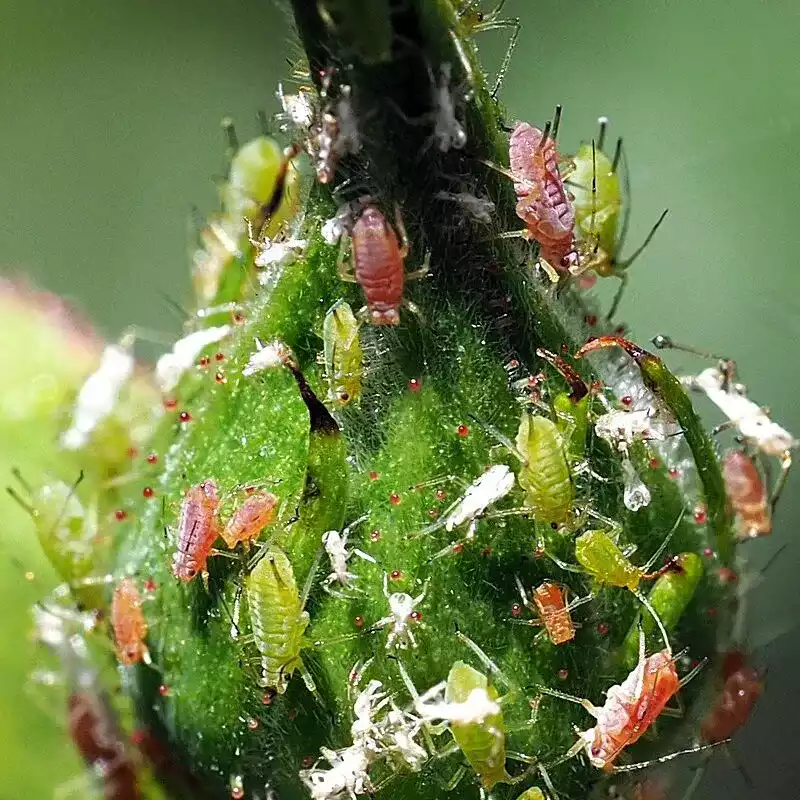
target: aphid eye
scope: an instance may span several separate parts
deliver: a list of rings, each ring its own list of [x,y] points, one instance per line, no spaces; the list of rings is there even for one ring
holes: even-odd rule
[[[191,579],[195,577],[197,573],[197,569],[191,568],[187,570],[187,575],[189,579]]]

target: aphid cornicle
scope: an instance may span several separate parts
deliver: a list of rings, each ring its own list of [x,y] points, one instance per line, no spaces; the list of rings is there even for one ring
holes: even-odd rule
[[[688,552],[679,554],[673,561],[671,568],[657,579],[647,596],[649,602],[668,632],[674,629],[695,594],[703,573],[702,559],[695,553]],[[654,629],[653,617],[644,614],[638,624],[632,625],[622,645],[623,663],[629,668],[636,664],[640,625],[646,636]]]
[[[117,654],[121,663],[126,666],[131,666],[138,662],[150,663],[149,651],[145,642],[148,629],[142,610],[142,600],[133,580],[125,577],[114,589],[111,612],[112,625],[117,646]]]
[[[323,325],[324,365],[329,387],[328,400],[342,407],[358,399],[361,393],[363,372],[363,353],[359,337],[359,323],[349,304],[340,300],[327,312]]]
[[[746,539],[769,535],[772,531],[772,522],[766,488],[755,461],[745,453],[739,450],[732,450],[724,458],[722,468],[728,499],[733,510],[737,517],[738,539]]]
[[[291,563],[285,553],[272,544],[246,579],[246,593],[253,635],[257,649],[261,655],[262,673],[261,685],[272,688],[279,694],[285,692],[289,680],[295,669],[302,668],[300,653],[303,642],[303,634],[310,621],[297,588]]]
[[[259,535],[263,528],[275,521],[279,499],[269,491],[257,491],[247,497],[220,531],[220,535],[228,547],[233,549],[239,541],[247,543]]]
[[[220,534],[220,527],[217,515],[220,501],[215,481],[210,478],[187,491],[182,504],[178,530],[178,543],[172,566],[175,577],[182,581],[190,581],[199,573],[204,571],[214,543]]]
[[[483,788],[488,791],[498,783],[509,783],[513,781],[505,769],[505,729],[502,711],[485,718],[482,723],[471,722],[465,723],[451,722],[450,727],[453,737],[469,763],[480,778]],[[487,676],[463,662],[459,661],[454,663],[448,675],[445,691],[445,701],[449,703],[465,703],[474,690],[479,689],[485,691],[490,701],[495,701],[498,696],[497,690],[489,684]]]
[[[517,481],[525,492],[526,505],[533,509],[535,516],[545,522],[563,523],[567,520],[574,498],[574,489],[560,434],[555,423],[546,417],[538,416],[524,411],[516,438],[516,447],[524,459]]]
[[[403,243],[398,242],[398,234],[376,205],[367,202],[351,230],[351,256],[352,274],[340,265],[340,275],[341,279],[359,283],[364,293],[367,309],[362,312],[371,324],[378,326],[394,326],[400,323],[399,310],[404,301],[403,294],[406,277],[404,261],[408,251],[405,235],[398,218],[398,227]]]

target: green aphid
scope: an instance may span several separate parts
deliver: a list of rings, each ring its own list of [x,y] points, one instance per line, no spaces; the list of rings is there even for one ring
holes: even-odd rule
[[[286,153],[276,141],[266,136],[259,136],[243,145],[232,157],[228,178],[221,190],[223,207],[226,215],[237,220],[247,218],[259,227],[268,218],[267,225],[260,233],[270,238],[276,235],[286,222],[296,216],[300,206],[299,174],[293,163],[293,152]]]
[[[349,304],[340,300],[327,312],[323,327],[324,358],[325,372],[329,387],[328,400],[340,407],[359,399],[362,389],[363,365],[363,353],[359,338],[359,324]]]
[[[292,566],[286,554],[277,546],[271,545],[246,579],[245,586],[253,638],[261,656],[262,674],[260,685],[272,688],[279,694],[283,693],[294,670],[299,668],[309,683],[299,654],[304,643],[303,635],[310,621],[297,587]]]
[[[481,723],[462,723],[452,722],[450,726],[454,739],[469,763],[480,778],[483,788],[489,792],[497,783],[509,783],[513,780],[505,770],[505,730],[502,711],[488,717]],[[494,687],[489,686],[487,676],[460,660],[453,664],[448,675],[445,691],[445,702],[460,703],[466,702],[471,692],[477,689],[484,689],[489,699],[493,701],[497,699],[498,693]]]
[[[518,476],[519,483],[525,492],[526,505],[532,509],[537,520],[545,522],[564,523],[568,518],[574,499],[574,488],[566,458],[561,434],[553,421],[545,417],[533,415],[526,411],[522,417],[516,439],[516,446],[523,459],[523,465]]]
[[[546,797],[540,788],[534,786],[526,790],[517,797],[517,800],[546,800]]]
[[[672,632],[695,594],[703,574],[703,561],[696,553],[681,553],[675,560],[671,569],[658,578],[648,595],[648,600],[667,630]],[[622,645],[622,658],[625,666],[631,668],[637,663],[639,643],[639,624],[647,636],[654,630],[654,622],[650,615],[644,615],[640,623],[633,624]]]

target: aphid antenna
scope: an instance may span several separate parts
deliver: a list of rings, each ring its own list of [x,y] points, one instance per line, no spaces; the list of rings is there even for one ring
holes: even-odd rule
[[[273,133],[273,127],[268,116],[262,108],[256,111],[256,117],[259,129],[264,136],[271,136]]]
[[[668,214],[669,209],[665,209],[661,214],[656,222],[652,227],[642,243],[628,258],[623,261],[618,262],[618,267],[622,269],[626,269],[631,266],[651,242],[659,228]]]
[[[638,771],[643,769],[647,769],[655,765],[666,763],[680,757],[706,751],[720,746],[729,744],[731,740],[727,739],[721,741],[707,744],[699,745],[677,751],[670,754],[643,762],[639,762],[632,764],[611,767],[611,771],[615,773],[622,773]]]
[[[547,770],[545,766],[541,764],[538,765],[538,770],[550,795],[550,800],[560,800],[559,795],[554,786]]]
[[[599,238],[596,233],[595,227],[596,219],[597,186],[596,171],[596,150],[595,141],[592,139],[592,169],[591,196],[592,204],[590,222],[590,229],[595,240],[595,243],[593,255],[596,255],[599,249]]]
[[[240,145],[233,120],[230,116],[224,116],[220,122],[227,144],[227,148],[226,155],[229,160],[239,151]]]
[[[619,166],[620,162],[623,157],[623,141],[622,137],[619,137],[616,142],[614,154],[612,160],[612,172],[616,173]]]
[[[679,687],[682,688],[697,676],[708,663],[708,658],[706,657],[701,660],[692,670],[679,680]],[[678,659],[678,658],[687,651],[684,650],[674,656],[674,660]]]
[[[675,533],[676,533],[682,521],[685,514],[685,509],[682,509],[671,529],[660,546],[642,568],[644,573],[648,573],[652,567],[665,551]],[[665,568],[654,573],[655,578],[672,568],[672,562],[664,567]],[[645,575],[646,578],[649,579],[649,575]]]
[[[177,318],[183,323],[190,317],[190,312],[176,300],[166,292],[159,292],[164,302],[169,310],[174,313]]]
[[[563,108],[561,104],[557,104],[555,107],[554,114],[552,129],[552,138],[554,142],[556,142],[560,126]]]
[[[701,350],[692,346],[675,342],[670,335],[659,334],[655,336],[650,340],[657,349],[670,349],[688,353],[704,358],[728,363],[730,359],[720,355],[707,351]]]
[[[597,148],[602,151],[604,147],[607,128],[609,121],[608,117],[604,116],[600,116],[597,121],[599,127],[597,139]]]
[[[537,148],[537,152],[542,150],[545,146],[548,138],[550,134],[552,127],[552,121],[548,119],[543,130],[541,139]]]
[[[523,464],[527,463],[527,460],[512,441],[495,426],[487,421],[481,419],[470,412],[467,414],[468,418],[492,436],[504,446]]]

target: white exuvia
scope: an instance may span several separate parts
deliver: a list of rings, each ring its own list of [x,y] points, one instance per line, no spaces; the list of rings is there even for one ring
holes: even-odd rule
[[[207,346],[218,342],[227,337],[233,328],[229,325],[200,329],[185,336],[175,342],[171,351],[162,355],[155,364],[155,379],[160,390],[165,393],[171,391],[179,382],[184,373],[194,365],[199,355]]]
[[[242,371],[243,377],[249,377],[265,370],[272,369],[282,366],[289,355],[289,348],[283,343],[278,341],[265,345],[256,339],[257,350],[250,357],[247,364]]]
[[[132,375],[135,363],[132,353],[133,336],[126,336],[117,344],[108,345],[103,351],[98,369],[87,378],[78,395],[73,411],[71,425],[62,435],[60,440],[63,448],[70,450],[78,449],[86,445],[90,436],[100,422],[112,412],[118,401],[120,392]]]
[[[446,515],[443,521],[444,528],[449,532],[466,521],[473,522],[479,516],[491,505],[508,494],[515,484],[515,477],[509,466],[503,464],[493,465],[480,476],[468,488],[463,496]]]
[[[463,702],[449,702],[445,701],[427,702],[428,699],[442,693],[446,689],[446,684],[442,683],[420,696],[415,703],[415,709],[418,715],[425,720],[442,720],[452,723],[464,725],[471,724],[483,724],[488,718],[500,713],[500,705],[495,701],[490,699],[485,688],[479,687],[472,690]]]

